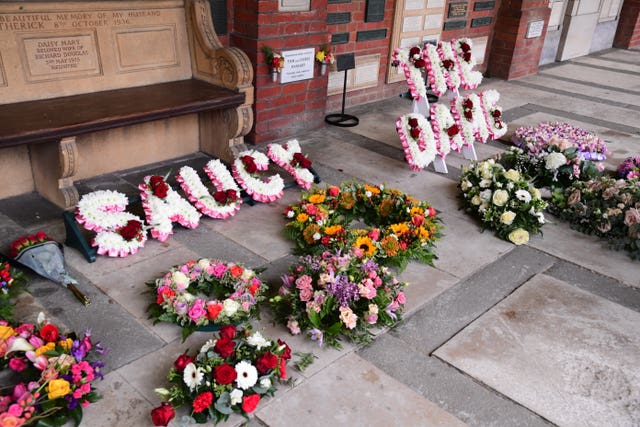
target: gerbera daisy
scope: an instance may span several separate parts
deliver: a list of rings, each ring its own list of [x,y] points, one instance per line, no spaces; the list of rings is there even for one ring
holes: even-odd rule
[[[183,375],[183,379],[186,385],[192,390],[198,387],[202,382],[203,378],[203,374],[202,370],[193,363],[190,363],[185,367]]]
[[[257,381],[258,377],[258,373],[256,368],[250,363],[246,361],[242,361],[235,365],[237,376],[236,380],[237,384],[240,389],[246,390],[255,385]]]

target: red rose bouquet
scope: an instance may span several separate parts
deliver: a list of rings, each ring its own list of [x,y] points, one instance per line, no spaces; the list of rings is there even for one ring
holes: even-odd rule
[[[82,409],[100,398],[94,387],[95,380],[102,379],[101,369],[105,364],[95,359],[95,354],[105,354],[99,343],[93,342],[89,332],[80,337],[73,332],[63,334],[56,325],[47,321],[41,312],[36,325],[24,323],[14,327],[5,321],[0,321],[0,375],[11,380],[8,384],[4,384],[0,391],[0,425],[7,426],[60,426],[71,420],[77,426],[82,421]],[[4,376],[5,370],[9,375]]]
[[[238,328],[232,324],[221,327],[217,339],[208,340],[195,355],[182,354],[175,361],[167,376],[171,385],[169,389],[164,388],[156,389],[156,393],[165,401],[151,412],[152,423],[157,426],[166,426],[175,416],[175,409],[187,405],[195,422],[203,423],[214,417],[215,423],[227,419],[229,415],[235,412],[245,416],[254,411],[263,396],[274,394],[277,382],[286,381],[286,365],[291,356],[291,348],[282,340],[275,341],[266,339],[260,332],[254,332],[247,328]]]
[[[263,46],[262,49],[265,55],[265,62],[269,67],[271,72],[275,72],[279,73],[283,69],[285,65],[285,58],[280,54],[275,52],[267,46]]]

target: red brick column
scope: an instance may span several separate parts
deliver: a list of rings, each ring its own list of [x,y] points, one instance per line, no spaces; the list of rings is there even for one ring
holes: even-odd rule
[[[533,74],[537,72],[550,12],[548,5],[548,0],[504,0],[498,12],[493,38],[489,52],[487,73],[491,76],[507,79],[511,79]],[[544,28],[541,36],[527,39],[526,35],[528,22],[544,20]]]
[[[625,0],[622,7],[616,34],[613,43],[613,47],[628,49],[640,46],[640,0]]]
[[[265,62],[265,56],[261,49],[264,44],[277,52],[313,47],[317,50],[321,45],[330,43],[330,35],[327,30],[326,18],[327,14],[327,0],[311,0],[310,11],[296,12],[279,12],[277,0],[234,0],[230,5],[233,9],[233,27],[230,36],[231,45],[238,47],[247,53],[255,68],[255,81],[254,128],[246,137],[247,142],[257,143],[271,141],[288,137],[310,129],[310,125],[318,127],[323,124],[327,95],[327,76],[320,76],[319,67],[315,71],[315,75],[312,79],[284,84],[272,82],[269,68]]]

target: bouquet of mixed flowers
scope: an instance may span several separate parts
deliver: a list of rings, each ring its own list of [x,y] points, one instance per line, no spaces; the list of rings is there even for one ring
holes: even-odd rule
[[[182,327],[183,340],[199,328],[238,323],[246,320],[252,315],[257,314],[257,303],[265,298],[262,295],[266,287],[257,276],[257,272],[237,264],[204,258],[198,261],[191,261],[173,268],[162,277],[148,284],[156,300],[148,306],[148,310],[155,323],[162,321],[175,323]]]
[[[286,365],[291,356],[291,350],[285,342],[269,340],[262,336],[260,332],[254,332],[248,329],[228,325],[222,327],[217,338],[207,341],[195,355],[182,354],[176,360],[168,375],[168,380],[171,384],[170,389],[162,388],[154,390],[164,401],[161,406],[153,410],[151,416],[155,426],[166,426],[175,416],[175,409],[186,405],[190,410],[194,422],[203,423],[213,418],[217,422],[227,419],[229,415],[235,412],[245,416],[254,411],[263,396],[274,394],[277,382],[286,380]]]
[[[78,282],[67,274],[64,264],[64,256],[61,244],[55,241],[43,232],[37,232],[35,235],[23,236],[14,241],[10,246],[11,255],[17,264],[27,267],[36,273],[44,277],[57,283],[70,290],[79,301],[86,305],[90,303],[89,298],[80,291],[76,286]]]
[[[329,250],[351,250],[358,255],[373,259],[377,262],[405,268],[411,258],[430,265],[436,257],[434,251],[435,241],[440,238],[442,226],[434,208],[426,202],[417,200],[400,191],[379,186],[355,183],[344,183],[339,186],[331,186],[325,189],[316,187],[304,193],[301,201],[286,208],[285,215],[288,221],[284,233],[295,242],[299,253],[304,254],[317,254]],[[350,229],[350,223],[356,220],[362,220],[369,228]]]
[[[594,180],[583,182],[577,181],[565,189],[559,189],[554,192],[551,206],[554,213],[571,223],[573,227],[587,234],[593,234],[607,239],[610,245],[615,249],[625,249],[633,259],[640,259],[640,181],[617,179],[603,176]]]
[[[101,362],[94,360],[95,354],[105,354],[99,343],[93,343],[89,331],[80,337],[73,332],[62,334],[57,326],[47,321],[41,312],[36,325],[25,323],[13,327],[4,321],[0,321],[0,368],[10,381],[0,389],[0,426],[24,426],[28,425],[49,426],[61,426],[71,419],[77,427],[82,419],[82,409],[100,398],[94,388],[94,383],[98,378],[102,379],[101,368],[105,365]]]
[[[518,245],[528,242],[530,232],[538,233],[545,222],[543,211],[548,204],[541,198],[540,192],[521,173],[514,169],[507,170],[493,159],[489,159],[464,168],[458,185],[462,192],[464,209],[480,218],[484,227],[495,229],[499,237]]]
[[[265,55],[265,59],[266,63],[269,67],[271,72],[275,72],[279,73],[284,68],[285,64],[285,58],[280,54],[275,52],[274,50],[267,46],[263,46],[262,50]]]
[[[316,61],[320,63],[321,64],[333,64],[335,61],[335,56],[326,45],[324,45],[316,52],[315,57]]]
[[[301,257],[298,264],[292,267],[289,274],[283,277],[283,282],[278,295],[270,300],[277,319],[287,326],[292,334],[298,334],[304,331],[321,345],[325,342],[330,345],[340,347],[338,340],[340,335],[344,335],[355,341],[366,342],[370,340],[372,327],[390,326],[400,319],[405,300],[403,289],[407,284],[400,282],[392,276],[387,268],[379,265],[374,259],[355,254],[353,251],[327,251],[319,255]]]
[[[538,187],[559,187],[563,188],[570,185],[573,181],[580,180],[585,181],[601,175],[603,168],[602,164],[583,159],[575,147],[566,148],[562,145],[549,144],[543,149],[538,150],[534,153],[525,151],[526,149],[511,147],[505,152],[500,155],[498,161],[508,169],[512,168],[525,175],[530,176]]]
[[[617,171],[619,175],[622,179],[627,179],[640,178],[640,157],[628,157],[618,166]]]
[[[22,273],[12,268],[10,264],[0,258],[0,319],[8,320],[12,320],[14,304],[13,300],[24,287],[26,283],[26,276]]]

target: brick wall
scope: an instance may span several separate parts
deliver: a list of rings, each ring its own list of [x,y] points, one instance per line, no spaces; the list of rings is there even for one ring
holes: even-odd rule
[[[487,71],[489,76],[507,79],[512,79],[536,73],[538,70],[538,66],[550,13],[547,0],[503,0],[494,29],[494,35],[488,55],[488,66]],[[541,36],[527,39],[526,34],[528,22],[544,20],[544,28]]]
[[[621,12],[617,30],[613,44],[614,47],[628,49],[638,47],[640,46],[640,0],[625,0]]]

